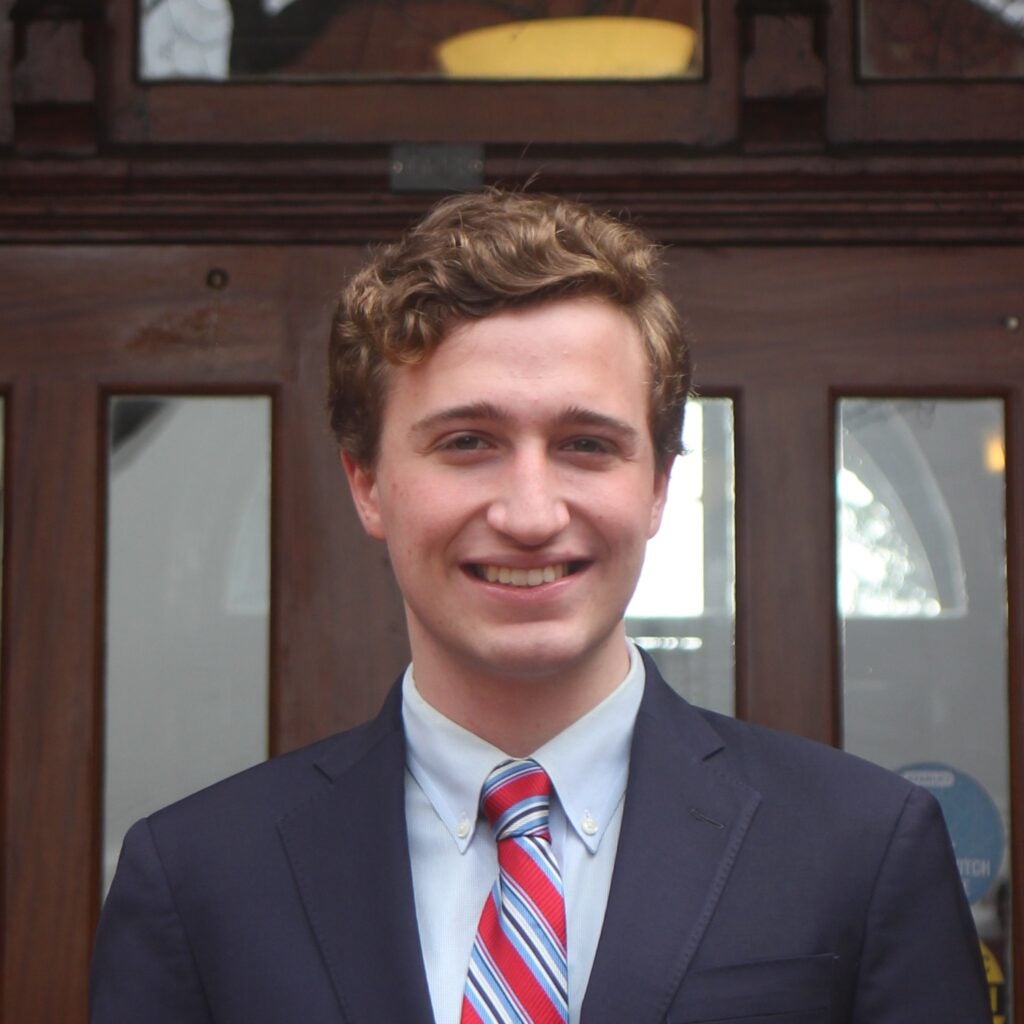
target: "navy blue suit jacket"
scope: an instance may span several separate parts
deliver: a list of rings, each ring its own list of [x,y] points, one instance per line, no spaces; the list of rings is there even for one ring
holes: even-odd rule
[[[671,692],[651,665],[635,731],[622,829],[604,925],[582,1011],[583,1024],[729,1024],[990,1024],[976,937],[940,812],[930,795],[890,773],[829,748],[695,709]],[[419,945],[404,817],[404,751],[400,691],[396,686],[379,716],[366,725],[244,772],[151,816],[130,830],[102,917],[93,956],[92,1024],[427,1024],[433,1018]]]

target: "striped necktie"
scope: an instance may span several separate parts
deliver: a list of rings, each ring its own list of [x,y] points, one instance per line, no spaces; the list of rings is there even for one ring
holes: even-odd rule
[[[495,768],[484,785],[480,801],[497,839],[499,876],[484,905],[470,959],[460,1024],[565,1024],[568,1020],[565,908],[561,876],[551,848],[548,815],[551,791],[550,778],[534,760],[509,760]]]

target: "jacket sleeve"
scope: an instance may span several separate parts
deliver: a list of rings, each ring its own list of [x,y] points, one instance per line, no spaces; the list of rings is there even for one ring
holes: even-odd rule
[[[90,1002],[90,1024],[206,1024],[214,1024],[192,952],[147,821],[143,820],[132,827],[126,836],[114,881],[103,907],[92,959]]]
[[[868,913],[851,1020],[853,1024],[991,1024],[991,1013],[978,939],[941,811],[931,794],[916,786],[906,801],[878,873]]]

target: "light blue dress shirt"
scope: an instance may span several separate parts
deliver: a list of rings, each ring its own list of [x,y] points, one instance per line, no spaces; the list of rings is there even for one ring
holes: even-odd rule
[[[482,906],[497,876],[496,844],[486,820],[478,815],[479,797],[484,781],[494,767],[510,756],[442,715],[422,698],[415,686],[413,665],[403,679],[403,713],[407,747],[405,803],[419,935],[436,1024],[459,1024],[468,961]],[[566,902],[570,1024],[577,1024],[603,922],[620,830],[633,727],[643,692],[644,668],[636,648],[630,643],[630,667],[625,679],[607,699],[530,755],[547,771],[554,788],[550,819],[553,850],[561,868]]]

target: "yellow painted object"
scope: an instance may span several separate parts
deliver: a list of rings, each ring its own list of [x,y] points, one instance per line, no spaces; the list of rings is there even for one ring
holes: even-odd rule
[[[448,76],[468,78],[590,79],[656,78],[684,75],[692,57],[697,33],[685,24],[654,18],[595,16],[585,17],[540,19],[507,23],[461,33],[439,44],[436,51],[440,66]]]
[[[1006,1024],[1005,1005],[1005,976],[995,956],[985,943],[980,943],[986,978],[989,986],[990,1004],[993,1015],[993,1024]]]

